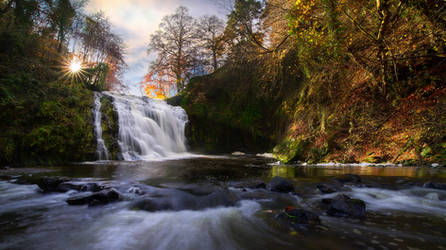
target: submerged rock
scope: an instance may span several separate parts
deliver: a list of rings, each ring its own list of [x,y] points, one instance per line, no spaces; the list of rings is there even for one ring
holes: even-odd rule
[[[284,193],[293,192],[294,190],[294,182],[293,184],[290,180],[280,177],[275,177],[271,180],[270,185],[270,187],[271,191],[276,192]]]
[[[345,183],[353,184],[357,184],[362,183],[361,177],[359,175],[351,174],[345,174],[345,175],[338,177],[335,178],[336,181],[342,184],[347,184]]]
[[[323,205],[327,207],[327,211],[326,211],[329,216],[340,217],[346,217],[362,219],[366,219],[366,205],[364,201],[357,199],[352,199],[345,195],[339,195],[332,199],[323,199],[322,201]]]
[[[131,206],[132,209],[139,210],[143,210],[151,212],[162,211],[168,210],[172,210],[174,209],[172,204],[166,200],[152,199],[148,198],[150,199],[141,199],[134,202]]]
[[[316,228],[314,227],[320,225],[320,221],[319,216],[312,212],[308,211],[302,209],[289,207],[282,211],[278,213],[274,216],[275,222],[271,221],[273,224],[277,224],[281,228],[288,231],[288,230],[295,231],[303,233]]]
[[[327,184],[318,184],[317,187],[322,194],[327,194],[334,193],[339,191],[339,188],[333,185]]]
[[[57,188],[58,188],[59,192],[66,192],[70,190],[75,190],[81,192],[88,192],[86,191],[94,192],[98,192],[102,190],[104,188],[96,183],[91,183],[73,182],[62,182],[64,183],[60,183]]]
[[[176,192],[172,194],[167,196],[142,198],[134,202],[130,205],[132,209],[143,210],[151,212],[169,210],[177,211],[186,210],[199,210],[208,208],[219,207],[225,207],[234,206],[238,200],[238,197],[231,193],[225,190],[218,190],[208,195],[202,196],[197,196],[182,192]]]
[[[442,190],[446,190],[446,184],[444,183],[439,183],[428,182],[424,183],[423,187],[425,188],[436,189]]]
[[[84,205],[88,204],[89,206],[104,205],[113,202],[118,201],[120,198],[120,194],[114,189],[110,189],[108,190],[102,190],[102,191],[91,194],[81,195],[69,198],[65,201],[70,205]]]

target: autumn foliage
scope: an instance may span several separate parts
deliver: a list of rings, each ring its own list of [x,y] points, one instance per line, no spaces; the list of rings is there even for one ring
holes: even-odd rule
[[[167,98],[170,92],[175,86],[176,80],[175,82],[175,77],[173,73],[166,70],[155,74],[151,72],[145,75],[144,79],[141,83],[141,87],[146,95],[154,99],[159,99],[163,100]]]

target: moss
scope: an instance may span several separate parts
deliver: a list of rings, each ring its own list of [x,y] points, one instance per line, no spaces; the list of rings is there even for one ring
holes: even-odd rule
[[[12,75],[0,80],[1,93],[0,110],[0,118],[3,122],[0,127],[0,164],[16,165],[41,164],[51,164],[94,160],[96,145],[93,130],[91,109],[93,105],[93,93],[77,85],[70,85],[64,82],[54,82],[44,83],[37,81],[30,75],[25,73],[20,75]]]
[[[301,138],[289,139],[288,139],[283,142],[275,147],[273,151],[274,157],[285,163],[291,162],[292,161],[305,160],[305,153],[308,151],[310,143],[307,139],[300,137]]]
[[[102,131],[103,132],[102,136],[106,146],[109,152],[111,160],[118,160],[118,155],[120,151],[118,141],[119,132],[118,115],[115,109],[111,98],[107,96],[103,96],[101,100],[101,111],[102,115],[101,119]]]

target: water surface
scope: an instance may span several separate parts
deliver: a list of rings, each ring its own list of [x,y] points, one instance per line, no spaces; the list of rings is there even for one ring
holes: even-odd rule
[[[223,156],[219,157],[206,157],[150,162],[102,162],[45,168],[45,171],[27,170],[14,170],[2,171],[3,179],[0,183],[0,249],[7,249],[446,249],[446,191],[423,188],[422,184],[427,181],[446,182],[445,170],[413,167],[333,166],[292,166],[274,165],[272,160],[259,157],[243,156],[237,157]],[[40,192],[38,186],[14,183],[14,179],[35,179],[43,176],[63,176],[82,181],[102,183],[116,188],[124,197],[121,201],[103,206],[92,207],[84,206],[69,206],[64,200],[79,193],[76,191],[46,194]],[[321,199],[333,197],[338,194],[321,194],[315,186],[319,183],[331,183],[334,177],[350,173],[362,176],[362,186],[345,187],[341,192],[354,198],[362,199],[367,204],[367,220],[327,217],[318,206]],[[288,206],[298,207],[319,213],[322,225],[308,231],[298,232],[277,226],[273,214]],[[275,176],[286,177],[296,182],[296,194],[280,194],[261,189],[254,189],[250,183],[267,182]],[[174,204],[174,209],[152,212],[134,209],[131,204],[142,196],[134,193],[135,189],[144,190],[144,197],[150,197]],[[226,197],[236,197],[236,203],[213,206],[212,202]]]

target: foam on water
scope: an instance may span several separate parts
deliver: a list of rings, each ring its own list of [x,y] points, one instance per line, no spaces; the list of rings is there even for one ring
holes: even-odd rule
[[[347,194],[355,198],[360,199],[366,202],[367,206],[367,209],[374,210],[394,210],[418,213],[424,213],[433,214],[441,216],[445,216],[446,212],[446,191],[415,187],[410,189],[398,190],[390,190],[378,188],[352,188],[352,192]]]
[[[141,211],[121,210],[105,216],[93,224],[84,232],[87,243],[90,239],[95,244],[84,247],[91,247],[95,249],[240,249],[241,247],[233,240],[237,231],[253,231],[249,218],[254,219],[252,214],[260,209],[260,205],[252,201],[242,201],[238,207],[221,207],[197,211],[158,212],[152,213]]]

